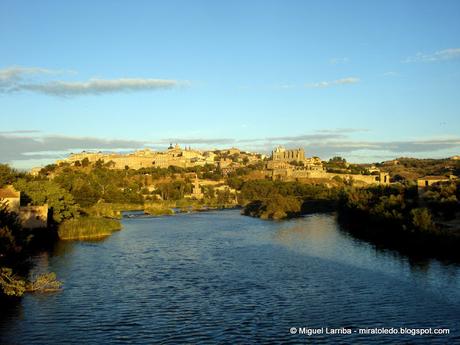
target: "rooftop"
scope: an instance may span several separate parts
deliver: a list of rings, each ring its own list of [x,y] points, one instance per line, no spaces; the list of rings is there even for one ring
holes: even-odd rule
[[[12,185],[8,185],[0,189],[0,198],[19,198],[20,196],[20,192],[18,192]]]

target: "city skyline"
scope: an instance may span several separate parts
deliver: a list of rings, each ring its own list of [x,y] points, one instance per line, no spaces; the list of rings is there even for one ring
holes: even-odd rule
[[[374,4],[362,1],[340,2],[267,1],[220,3],[204,1],[138,2],[134,5],[122,2],[34,3],[3,1],[0,5],[0,30],[2,37],[0,60],[0,101],[2,105],[0,135],[0,160],[19,168],[28,168],[49,163],[71,152],[82,150],[132,150],[148,147],[163,149],[172,142],[201,149],[223,148],[234,146],[247,150],[268,153],[277,145],[305,148],[307,155],[328,158],[339,154],[354,162],[375,162],[402,156],[439,158],[458,155],[460,146],[460,125],[458,89],[460,78],[460,25],[456,17],[460,9],[459,2],[396,1]]]

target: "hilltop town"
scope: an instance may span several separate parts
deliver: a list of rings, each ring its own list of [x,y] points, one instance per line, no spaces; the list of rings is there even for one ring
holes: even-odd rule
[[[334,191],[347,186],[361,188],[401,184],[417,186],[420,191],[441,183],[455,183],[460,170],[460,160],[456,157],[439,160],[422,160],[403,158],[372,164],[352,164],[340,157],[334,157],[325,162],[318,157],[308,157],[303,148],[287,149],[280,146],[274,148],[270,155],[244,151],[234,147],[227,149],[199,150],[172,144],[163,151],[155,151],[147,148],[130,153],[83,152],[72,154],[45,167],[32,169],[29,174],[31,181],[21,180],[14,185],[7,185],[0,189],[0,198],[7,202],[9,210],[18,214],[24,228],[45,228],[48,223],[48,209],[53,209],[43,191],[45,180],[53,188],[57,188],[53,193],[67,195],[89,214],[110,216],[112,211],[141,206],[145,212],[156,214],[169,213],[172,207],[215,207],[243,205],[253,200],[261,191],[271,187],[263,182],[295,183],[300,186],[304,185],[318,186],[320,194],[325,193],[329,199],[335,199]],[[110,204],[108,214],[104,204]],[[54,205],[54,218],[58,208]],[[31,195],[40,195],[35,200]]]
[[[332,167],[318,157],[306,157],[304,149],[300,148],[294,149],[287,149],[280,146],[276,147],[268,157],[263,154],[244,151],[234,147],[229,149],[201,151],[188,147],[182,148],[177,144],[171,145],[164,151],[154,151],[148,148],[125,154],[118,153],[86,152],[71,154],[67,158],[56,161],[56,166],[65,166],[84,167],[96,164],[103,165],[111,169],[132,169],[136,170],[157,168],[164,169],[172,167],[185,169],[208,166],[213,167],[225,177],[241,168],[250,167],[259,172],[259,177],[285,181],[318,182],[326,182],[340,179],[346,181],[353,181],[358,184],[366,185],[373,184],[390,184],[390,175],[374,166],[366,167],[356,170],[349,169],[350,165],[346,162],[341,166]],[[31,170],[31,175],[38,175],[42,168],[35,168]]]

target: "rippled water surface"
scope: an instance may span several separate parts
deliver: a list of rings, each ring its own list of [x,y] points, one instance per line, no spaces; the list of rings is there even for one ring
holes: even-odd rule
[[[273,222],[241,216],[238,211],[223,211],[158,218],[127,218],[123,220],[124,229],[101,242],[60,242],[52,254],[42,254],[36,258],[38,271],[54,271],[64,283],[64,290],[55,294],[29,294],[17,305],[2,309],[0,323],[0,344],[142,344],[227,343],[232,344],[255,343],[372,344],[403,343],[449,344],[460,343],[460,270],[458,265],[431,260],[411,260],[389,251],[379,250],[340,231],[333,215],[315,215],[284,222]],[[359,335],[339,336],[326,335],[311,337],[289,334],[290,327],[398,327],[418,328],[425,327],[450,328],[450,335],[430,336]]]

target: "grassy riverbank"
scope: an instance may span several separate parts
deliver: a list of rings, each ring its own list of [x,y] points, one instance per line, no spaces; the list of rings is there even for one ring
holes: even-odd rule
[[[144,213],[150,215],[158,216],[163,215],[173,215],[174,213],[173,209],[167,205],[166,205],[162,203],[151,203],[144,205]]]
[[[83,210],[86,214],[92,217],[100,217],[121,219],[121,215],[122,211],[127,211],[144,210],[144,204],[130,203],[97,203],[92,206],[84,209]]]
[[[58,231],[58,235],[61,240],[80,240],[102,238],[111,235],[115,231],[121,230],[122,227],[119,221],[115,219],[100,218],[94,217],[83,217],[79,218],[68,220],[59,225]]]

